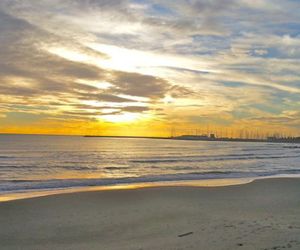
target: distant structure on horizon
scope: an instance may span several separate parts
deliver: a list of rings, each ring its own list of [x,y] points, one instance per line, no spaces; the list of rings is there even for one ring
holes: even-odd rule
[[[269,137],[265,139],[261,139],[239,138],[217,137],[216,138],[214,134],[210,134],[209,136],[205,135],[199,135],[201,136],[195,135],[184,135],[173,137],[172,138],[172,139],[183,140],[196,140],[215,141],[234,141],[253,142],[272,142],[277,143],[275,142],[288,143],[300,143],[300,137],[287,137],[283,138],[279,137]]]
[[[264,142],[279,142],[296,143],[300,143],[300,136],[296,136],[286,135],[283,133],[267,133],[259,132],[258,130],[254,131],[246,130],[247,129],[242,129],[236,132],[236,131],[231,130],[228,134],[228,130],[225,130],[225,134],[222,130],[219,132],[212,132],[208,130],[202,134],[203,131],[198,129],[194,130],[190,130],[186,131],[188,133],[181,132],[180,135],[177,135],[175,130],[173,127],[171,133],[171,138],[175,139],[188,140],[199,140],[214,141],[212,140],[221,141],[241,141]]]

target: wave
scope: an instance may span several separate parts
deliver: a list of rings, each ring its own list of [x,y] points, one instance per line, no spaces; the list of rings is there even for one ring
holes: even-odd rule
[[[300,149],[300,146],[294,145],[290,146],[283,146],[283,148],[294,149]]]
[[[6,156],[0,155],[0,159],[12,159],[17,157],[14,156]]]
[[[109,170],[121,170],[130,169],[130,167],[105,167],[102,169]]]
[[[37,167],[34,165],[29,166],[25,165],[27,166],[21,165],[0,165],[0,168],[6,168],[8,170],[19,169],[23,169],[21,170],[26,169],[34,169]]]
[[[300,158],[300,155],[296,155],[278,156],[273,155],[267,156],[254,156],[256,155],[250,156],[251,155],[244,157],[225,157],[205,158],[188,159],[184,158],[168,159],[148,159],[132,160],[129,162],[136,163],[164,163],[183,162],[198,162],[217,161],[236,160],[242,160],[269,159],[276,159],[295,158]],[[245,155],[240,155],[243,156]]]
[[[91,179],[61,179],[39,180],[6,180],[0,182],[0,193],[15,192],[21,192],[43,190],[53,190],[69,188],[82,187],[105,186],[124,184],[149,183],[157,182],[172,181],[185,181],[198,180],[221,179],[248,178],[252,178],[272,176],[279,175],[300,174],[300,169],[292,169],[288,170],[281,170],[269,172],[252,172],[230,171],[216,171],[198,172],[194,172],[179,174],[151,175],[137,177],[115,178]]]

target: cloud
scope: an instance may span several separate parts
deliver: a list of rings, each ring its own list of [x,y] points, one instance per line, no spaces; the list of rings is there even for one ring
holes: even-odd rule
[[[151,110],[149,108],[149,107],[133,106],[128,106],[123,108],[122,107],[122,111],[131,112],[135,112],[133,113],[137,112],[137,113]]]
[[[278,115],[273,115],[256,117],[252,118],[251,121],[260,122],[267,124],[272,124],[276,126],[280,127],[284,124],[288,126],[300,129],[300,113],[297,109],[297,111],[285,111]]]
[[[120,94],[145,97],[150,97],[154,99],[160,98],[164,96],[170,84],[165,80],[152,76],[126,72],[110,70],[105,70],[93,65],[72,61],[47,52],[39,47],[42,43],[42,47],[57,44],[68,44],[70,41],[41,29],[34,26],[25,20],[14,17],[1,11],[0,16],[1,23],[0,32],[7,34],[1,37],[1,46],[0,50],[2,57],[0,71],[0,78],[1,94],[19,101],[30,105],[44,101],[31,99],[34,98],[41,99],[42,96],[47,96],[46,99],[52,96],[61,102],[52,102],[52,98],[47,104],[53,107],[53,110],[67,106],[70,101],[79,102],[83,100],[114,103],[118,103],[137,102],[133,99],[117,96]],[[86,84],[75,82],[79,79],[83,79],[87,82],[92,81],[101,81],[105,80],[110,81],[113,87],[110,89],[103,90],[92,84]],[[123,109],[132,112],[141,112],[149,109],[145,107],[126,107]],[[91,48],[82,49],[84,53],[91,54]],[[106,58],[101,53],[94,51],[92,54]],[[72,48],[81,48],[81,45],[72,44]]]
[[[129,95],[156,98],[162,98],[167,91],[167,88],[170,84],[165,80],[155,77],[147,75],[144,75],[136,73],[118,72],[114,72],[112,76],[111,82],[116,86],[115,91]]]
[[[0,89],[0,101],[6,105],[0,109],[2,119],[10,111],[45,115],[62,120],[71,118],[90,120],[101,115],[105,112],[110,115],[125,112],[139,114],[147,113],[162,114],[159,118],[165,121],[182,118],[194,117],[192,122],[197,124],[202,118],[211,121],[218,122],[217,117],[224,117],[233,123],[246,119],[268,122],[277,126],[294,126],[298,120],[298,113],[287,113],[299,107],[300,99],[299,95],[300,89],[299,81],[300,45],[299,26],[300,28],[299,2],[290,0],[283,2],[279,0],[240,0],[212,1],[196,0],[149,0],[141,1],[119,0],[68,0],[64,1],[54,0],[31,1],[3,0],[0,3]],[[267,106],[280,106],[271,114],[264,110]],[[90,46],[90,44],[98,44],[100,49]],[[253,103],[261,105],[254,107]]]

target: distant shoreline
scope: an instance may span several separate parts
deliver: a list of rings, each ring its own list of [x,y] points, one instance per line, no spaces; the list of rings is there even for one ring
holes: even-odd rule
[[[265,139],[253,139],[233,138],[211,138],[207,137],[205,138],[201,136],[188,136],[168,137],[157,137],[137,136],[110,136],[90,135],[85,135],[82,137],[93,138],[122,138],[143,139],[162,139],[175,140],[196,141],[215,141],[236,142],[257,142],[278,143],[300,143],[300,138],[279,138],[277,139],[275,138],[271,140]]]
[[[170,137],[157,137],[153,136],[155,137],[145,136],[109,136],[93,135],[85,135],[82,137],[92,137],[107,138],[125,138],[140,139],[174,139]]]
[[[217,137],[213,138],[200,136],[190,135],[177,136],[173,137],[145,136],[124,136],[102,135],[76,135],[54,134],[28,134],[6,133],[0,133],[0,135],[14,135],[19,136],[17,135],[47,136],[73,136],[91,138],[118,138],[123,139],[121,138],[136,139],[153,139],[174,140],[195,141],[214,141],[218,142],[222,141],[227,142],[254,142],[275,143],[283,143],[300,144],[300,137],[283,138],[263,139],[257,139],[235,138],[219,138]]]

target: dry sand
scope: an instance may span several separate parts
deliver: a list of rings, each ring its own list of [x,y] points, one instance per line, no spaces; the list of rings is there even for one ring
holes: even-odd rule
[[[147,188],[131,190],[119,190],[73,193],[21,200],[0,203],[0,249],[105,249],[123,250],[160,249],[164,250],[189,249],[300,249],[300,179],[281,179],[260,180],[249,184],[234,186],[209,188],[189,187],[164,187]]]

